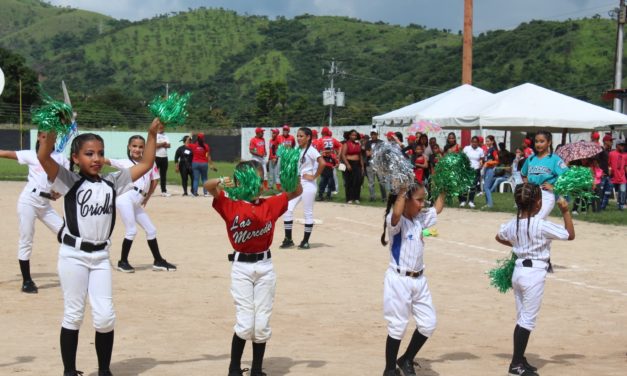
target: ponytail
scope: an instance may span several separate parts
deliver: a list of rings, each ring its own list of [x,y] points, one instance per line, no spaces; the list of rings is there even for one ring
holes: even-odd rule
[[[312,132],[310,128],[306,127],[302,127],[297,131],[302,131],[305,135],[309,137],[308,143],[302,156],[300,162],[302,165],[305,161],[306,155],[312,143]]]
[[[382,232],[381,239],[381,244],[385,247],[388,243],[385,239],[386,232],[387,228],[387,217],[390,213],[391,209],[395,202],[398,196],[399,195],[395,194],[389,193],[388,198],[386,206],[386,211],[384,215],[383,234]]]

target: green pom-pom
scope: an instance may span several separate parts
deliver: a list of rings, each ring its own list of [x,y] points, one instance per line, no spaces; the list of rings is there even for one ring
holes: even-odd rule
[[[149,103],[148,107],[152,115],[159,118],[160,121],[166,126],[179,126],[183,125],[188,115],[186,107],[191,94],[187,93],[183,95],[173,92],[165,99],[159,96],[154,98],[152,102]]]
[[[32,122],[38,126],[38,130],[44,132],[54,132],[61,138],[70,131],[71,127],[73,110],[70,105],[60,101],[56,101],[44,94],[44,105],[35,110],[32,115]]]
[[[513,252],[511,257],[497,260],[497,264],[498,266],[488,271],[488,275],[490,279],[490,284],[496,288],[502,293],[506,293],[512,286],[512,276],[514,271],[515,263],[517,257]]]
[[[437,197],[442,192],[446,192],[447,198],[451,198],[467,192],[471,186],[475,183],[475,170],[471,168],[469,159],[464,153],[448,153],[438,161],[431,179],[433,197]]]
[[[570,168],[566,172],[559,176],[554,186],[554,192],[561,196],[568,196],[572,198],[582,200],[586,205],[597,197],[592,191],[594,180],[591,169],[587,167],[579,166],[574,166]]]
[[[300,155],[299,149],[292,148],[281,145],[277,151],[277,155],[280,159],[280,180],[282,188],[287,192],[294,192],[298,185],[300,178],[298,171],[298,166]]]
[[[237,200],[251,201],[259,196],[262,179],[254,168],[249,166],[247,166],[240,170],[235,170],[234,177],[235,187],[225,187],[224,189],[232,199]]]

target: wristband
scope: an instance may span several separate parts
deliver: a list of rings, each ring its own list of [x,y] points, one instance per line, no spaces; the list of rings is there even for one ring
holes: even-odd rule
[[[220,185],[224,186],[224,177],[219,177],[218,180],[219,180],[218,185]]]

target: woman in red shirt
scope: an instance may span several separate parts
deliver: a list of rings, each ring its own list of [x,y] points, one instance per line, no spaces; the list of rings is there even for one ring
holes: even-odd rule
[[[354,130],[349,131],[348,139],[342,147],[341,155],[346,167],[346,171],[345,176],[346,180],[345,185],[346,197],[346,201],[349,205],[353,203],[360,204],[360,198],[362,178],[364,170],[364,166],[359,139],[357,131],[353,129]]]
[[[208,165],[210,165],[213,171],[217,171],[210,156],[210,147],[205,143],[204,134],[202,133],[198,133],[193,143],[189,144],[189,148],[192,152],[192,171],[193,175],[192,186],[192,195],[197,198],[198,194],[199,178],[203,184],[207,181],[208,173]],[[208,192],[203,185],[204,197],[208,196]]]

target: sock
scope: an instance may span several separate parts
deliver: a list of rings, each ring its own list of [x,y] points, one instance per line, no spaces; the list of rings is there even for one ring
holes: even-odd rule
[[[19,260],[18,259],[21,272],[23,278],[23,282],[26,282],[32,280],[30,273],[30,261],[28,260]]]
[[[401,341],[393,338],[388,335],[386,342],[386,362],[385,371],[394,370],[396,369],[396,361]]]
[[[134,240],[130,239],[124,238],[123,241],[122,246],[121,257],[121,261],[128,262],[128,257],[133,241]]]
[[[234,333],[232,340],[231,351],[231,359],[229,367],[229,371],[241,371],[241,360],[243,353],[246,341],[237,336],[238,335]]]
[[[262,367],[264,355],[266,347],[266,343],[254,343],[253,341],[253,358],[252,362],[251,373],[257,372],[261,372],[262,371]]]
[[[76,371],[76,356],[78,343],[79,331],[77,330],[72,330],[62,327],[60,335],[60,344],[62,359],[64,367],[64,372]]]
[[[420,333],[418,330],[415,330],[413,334],[405,354],[401,357],[409,361],[413,361],[417,354],[428,338]]]
[[[163,259],[160,253],[159,248],[157,241],[157,239],[156,238],[147,241],[155,262],[157,261],[161,261]]]
[[[308,242],[313,228],[313,224],[305,224],[304,235],[303,243],[307,243]]]
[[[284,221],[285,234],[285,238],[291,240],[292,238],[292,231],[293,221]]]
[[[528,342],[530,334],[530,331],[517,325],[516,326],[514,332],[514,350],[512,360],[512,364],[518,364],[523,363],[524,359],[524,355]]]
[[[114,339],[114,331],[112,331],[105,333],[96,332],[95,337],[95,346],[97,354],[99,370],[104,371],[109,370],[110,366],[111,359]]]

